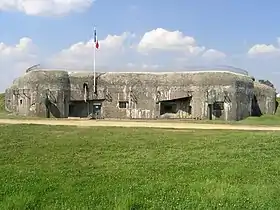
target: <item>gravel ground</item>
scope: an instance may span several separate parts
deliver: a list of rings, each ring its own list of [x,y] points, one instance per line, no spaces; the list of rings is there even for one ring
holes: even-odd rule
[[[49,125],[60,125],[79,126],[94,127],[98,126],[107,127],[143,127],[158,128],[181,129],[199,129],[222,130],[249,130],[272,131],[280,131],[280,127],[260,126],[239,125],[217,124],[206,124],[192,123],[172,122],[168,122],[138,121],[129,121],[107,120],[70,120],[72,119],[66,120],[31,120],[9,119],[0,119],[0,124],[26,124]]]

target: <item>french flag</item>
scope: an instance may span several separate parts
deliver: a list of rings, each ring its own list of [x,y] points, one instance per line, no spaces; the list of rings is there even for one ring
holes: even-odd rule
[[[96,49],[100,48],[99,47],[99,45],[97,37],[96,29],[94,29],[94,41]]]

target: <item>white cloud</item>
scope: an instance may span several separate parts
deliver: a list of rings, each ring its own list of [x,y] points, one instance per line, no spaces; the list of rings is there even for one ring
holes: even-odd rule
[[[2,73],[0,83],[0,90],[2,91],[9,85],[10,85],[13,79],[24,73],[27,68],[37,63],[39,59],[38,58],[38,53],[36,45],[33,42],[30,38],[26,37],[20,39],[18,43],[14,45],[9,45],[2,42],[0,42],[0,68],[1,72],[5,72],[6,73]]]
[[[96,64],[102,71],[111,70],[116,70],[139,71],[143,70],[147,71],[184,70],[189,66],[225,65],[231,65],[243,68],[249,71],[251,75],[261,79],[269,79],[280,87],[280,84],[275,76],[275,72],[278,72],[279,60],[277,56],[269,56],[269,60],[257,59],[248,59],[245,52],[241,55],[228,55],[215,49],[208,49],[204,46],[199,46],[194,38],[186,36],[179,31],[169,32],[164,29],[156,29],[146,33],[142,36],[138,37],[131,33],[125,32],[119,35],[109,35],[99,41],[100,47],[96,52]],[[0,70],[6,74],[2,74],[0,81],[0,91],[2,91],[11,83],[13,79],[24,73],[27,68],[42,61],[42,67],[65,68],[70,70],[74,69],[79,70],[91,70],[93,65],[93,50],[94,44],[92,40],[76,43],[51,55],[47,58],[42,59],[39,49],[30,38],[24,37],[15,44],[0,43]],[[258,44],[251,48],[247,53],[251,55],[268,54],[275,54],[280,55],[280,45],[262,45]],[[148,56],[143,55],[144,51],[150,55]],[[158,35],[162,33],[162,37]]]
[[[152,70],[156,70],[156,69],[160,68],[160,65],[156,64],[151,65],[147,64],[143,64],[142,67],[144,69]]]
[[[261,54],[265,54],[278,53],[280,50],[280,49],[271,44],[267,45],[268,44],[257,44],[255,45],[249,49],[248,54],[253,56],[256,55]]]
[[[96,49],[96,56],[97,66],[105,66],[116,65],[117,63],[122,61],[121,57],[125,56],[130,54],[126,52],[128,52],[132,46],[131,40],[134,39],[135,35],[128,32],[124,32],[123,34],[119,35],[109,35],[104,39],[99,41],[99,49]],[[87,68],[87,69],[91,67],[93,62],[94,44],[92,39],[87,42],[81,42],[74,44],[68,48],[63,50],[52,57],[49,62],[51,66],[58,66],[66,68],[78,68],[80,69]]]
[[[169,31],[165,29],[161,28],[156,28],[158,29],[155,29],[145,33],[140,41],[138,45],[138,48],[139,52],[146,53],[150,51],[156,50],[159,51],[174,51],[186,53],[186,54],[197,55],[206,49],[202,46],[197,46],[196,41],[193,37],[187,36],[185,36],[182,32],[178,31]]]
[[[248,55],[250,56],[265,55],[280,55],[280,37],[278,37],[277,40],[277,45],[269,44],[256,44],[249,49],[248,51]]]
[[[41,16],[57,16],[64,15],[71,12],[80,12],[85,10],[91,6],[93,4],[94,0],[0,0],[0,12],[1,10],[8,11],[19,11],[24,13],[28,15]]]
[[[224,59],[226,55],[218,50],[212,49],[206,50],[206,47],[202,46],[197,46],[195,39],[191,37],[185,36],[179,31],[170,32],[161,28],[159,28],[146,33],[139,39],[133,33],[125,32],[120,35],[109,35],[102,40],[99,41],[100,47],[96,52],[96,65],[100,67],[112,67],[119,68],[132,67],[145,68],[150,67],[153,69],[158,69],[158,65],[160,62],[160,66],[169,66],[177,62],[178,57],[182,58],[181,60],[188,63],[195,59],[203,59],[207,61],[220,59]],[[87,69],[92,68],[93,58],[93,49],[94,45],[92,40],[85,42],[81,42],[74,44],[68,48],[61,51],[51,58],[49,63],[53,66],[57,66],[65,68],[72,68]],[[151,51],[155,49],[157,53],[145,57],[145,52]]]
[[[13,46],[14,45],[8,45],[2,42],[0,44],[0,52],[1,60],[6,61],[18,61],[31,59],[29,60],[36,58],[36,54],[37,48],[31,39],[27,37],[24,37],[19,40],[19,43]]]
[[[209,60],[213,60],[224,59],[226,56],[226,54],[217,50],[213,49],[208,49],[210,50],[206,50],[203,54],[202,57]]]
[[[227,56],[222,52],[215,49],[208,49],[203,46],[197,46],[195,38],[187,38],[181,32],[177,32],[168,38],[168,30],[160,29],[163,33],[163,37],[158,36],[149,46],[142,43],[148,43],[147,38],[143,39],[147,33],[143,36],[138,37],[131,33],[125,32],[119,35],[108,35],[103,39],[99,40],[100,48],[96,50],[96,60],[97,70],[108,71],[106,70],[139,71],[163,71],[173,69],[180,71],[190,66],[225,65],[232,65],[238,67],[242,67],[249,71],[251,75],[264,79],[269,79],[277,84],[274,80],[275,76],[274,72],[278,72],[279,59],[272,56],[269,62],[265,62],[261,59],[249,59],[244,54],[238,57],[231,55]],[[15,45],[0,42],[0,69],[6,74],[2,74],[0,85],[0,90],[4,90],[11,83],[13,79],[24,73],[27,68],[42,61],[42,67],[63,68],[70,70],[74,69],[79,70],[91,70],[93,65],[93,49],[94,45],[93,40],[76,43],[51,55],[46,59],[40,60],[40,52],[37,47],[30,38],[24,37]],[[279,47],[276,45],[267,49],[260,47],[256,47],[248,51],[248,52],[278,52]],[[142,55],[143,50],[139,54],[139,45],[144,51],[148,52],[149,56]],[[178,37],[173,46],[171,37]],[[200,48],[198,53],[189,49]],[[269,71],[261,71],[264,69],[269,69]],[[158,53],[149,53],[155,51]],[[165,39],[169,41],[164,42]]]
[[[148,32],[144,36],[138,37],[134,34],[129,32],[125,32],[119,35],[109,35],[104,38],[99,40],[100,48],[96,50],[96,63],[97,69],[121,70],[136,71],[141,69],[158,71],[166,69],[175,68],[188,65],[194,60],[198,62],[205,60],[215,60],[225,58],[225,54],[213,49],[207,49],[203,46],[197,46],[195,39],[191,37],[185,36],[179,31],[172,32],[162,29],[158,29]],[[9,73],[5,76],[9,82],[16,77],[23,73],[29,67],[35,64],[42,62],[42,67],[58,68],[62,68],[70,70],[91,70],[93,66],[93,53],[94,45],[93,40],[75,43],[67,48],[59,51],[40,61],[40,52],[37,47],[30,38],[25,37],[20,39],[18,44],[10,45],[4,43],[0,43],[0,66],[3,71],[9,68]],[[142,45],[142,49],[149,50],[157,49],[157,53],[147,57],[138,51]],[[150,35],[151,40],[159,42],[151,42],[151,45],[146,45],[149,41],[149,33],[155,33],[156,38]],[[182,58],[179,63],[178,58]],[[157,34],[162,34],[162,37]]]
[[[136,36],[134,34],[127,32],[122,33],[124,34],[118,35],[108,35],[105,39],[100,41],[100,45],[101,44],[103,48],[110,49],[116,49],[121,50],[119,49],[124,49],[131,46],[132,43],[129,42]]]

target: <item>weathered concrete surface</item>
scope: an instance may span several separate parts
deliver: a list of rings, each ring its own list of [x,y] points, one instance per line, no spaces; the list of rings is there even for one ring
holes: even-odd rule
[[[254,126],[236,125],[214,124],[206,124],[188,123],[166,122],[147,122],[125,121],[109,121],[103,120],[99,121],[91,120],[28,120],[0,119],[0,124],[19,124],[54,125],[63,125],[83,127],[122,127],[127,128],[131,127],[154,128],[180,129],[191,129],[214,130],[236,130],[259,131],[280,131],[280,127],[260,126]]]
[[[274,114],[276,110],[275,111],[276,101],[276,90],[273,88],[269,86],[256,81],[254,83],[254,93],[256,101],[258,105],[258,109],[259,109],[261,115],[264,114]]]
[[[10,88],[6,89],[5,100],[6,107],[7,111],[18,113],[21,115],[34,116],[46,116],[46,107],[45,105],[47,97],[50,101],[52,105],[51,107],[53,115],[56,117],[68,117],[64,115],[65,111],[68,107],[68,104],[64,103],[69,101],[70,87],[69,77],[67,72],[63,71],[31,71],[15,80],[13,84]]]
[[[6,110],[22,115],[37,116],[48,116],[49,113],[58,118],[69,117],[85,117],[90,114],[94,114],[102,118],[111,118],[150,119],[162,117],[173,118],[211,119],[240,120],[252,115],[252,105],[255,94],[263,114],[273,114],[275,110],[271,109],[275,104],[275,89],[266,87],[253,81],[251,77],[244,75],[226,71],[190,72],[152,73],[143,72],[133,73],[108,72],[96,74],[96,85],[94,88],[94,76],[92,72],[87,72],[69,73],[65,71],[57,71],[33,70],[14,81],[11,87],[7,88],[6,93]]]

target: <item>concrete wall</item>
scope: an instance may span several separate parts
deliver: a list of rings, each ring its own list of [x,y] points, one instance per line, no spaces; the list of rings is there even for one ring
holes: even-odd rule
[[[267,85],[255,81],[254,84],[254,94],[256,97],[259,108],[261,112],[261,114],[275,114],[276,100],[276,90],[273,88]]]
[[[235,97],[236,97],[234,105],[234,110],[236,110],[236,120],[241,120],[247,117],[251,116],[252,110],[252,102],[254,95],[254,84],[253,80],[249,81],[237,81],[236,84],[236,93]]]
[[[70,92],[69,87],[69,80],[68,73],[64,71],[32,71],[15,80],[12,86],[6,90],[6,108],[8,111],[15,112],[21,115],[38,116],[46,116],[46,110],[45,101],[47,97],[48,97],[52,104],[51,108],[54,115],[57,115],[54,117],[64,117],[65,110],[68,105],[69,97]]]
[[[241,120],[251,115],[251,107],[254,94],[257,94],[264,112],[272,114],[273,101],[275,97],[273,89],[264,88],[257,84],[248,76],[229,72],[217,72],[213,71],[203,72],[159,73],[96,73],[96,90],[94,87],[94,75],[90,72],[69,73],[65,71],[55,71],[33,70],[15,80],[11,87],[6,90],[6,110],[24,115],[46,116],[47,108],[51,109],[51,113],[56,117],[69,117],[69,105],[77,102],[81,108],[72,109],[78,115],[79,109],[84,109],[80,112],[90,114],[93,110],[93,105],[97,103],[102,103],[101,114],[103,118],[146,118],[150,119],[160,117],[160,110],[161,104],[168,100],[172,100],[189,97],[191,99],[187,106],[191,106],[191,113],[187,115],[187,111],[182,104],[178,107],[178,112],[174,116],[180,118],[186,118],[207,119],[209,116],[209,105],[219,102],[223,103],[223,109],[218,111],[213,110],[211,117],[213,119],[234,120]],[[119,107],[120,103],[126,103],[126,108]],[[45,105],[46,98],[48,97],[50,106]],[[87,101],[88,105],[82,105],[83,101]],[[177,101],[178,104],[183,102]]]
[[[235,86],[237,81],[252,82],[251,78],[227,72],[203,72],[199,73],[193,72],[191,73],[106,73],[99,78],[98,85],[103,88],[106,87],[107,91],[112,97],[112,102],[108,103],[104,103],[104,113],[108,113],[108,116],[113,116],[117,118],[131,117],[134,118],[153,118],[159,115],[159,106],[156,102],[191,96],[192,98],[191,104],[192,110],[191,117],[194,118],[203,119],[207,118],[207,108],[209,103],[213,103],[216,101],[224,101],[226,96],[229,100],[225,101],[225,108],[220,118],[227,120],[236,120],[236,112],[233,107],[236,107],[236,90]],[[118,100],[127,101],[130,103],[130,110],[118,108]],[[132,99],[132,95],[138,99],[136,104]],[[253,88],[251,84],[249,87]]]

